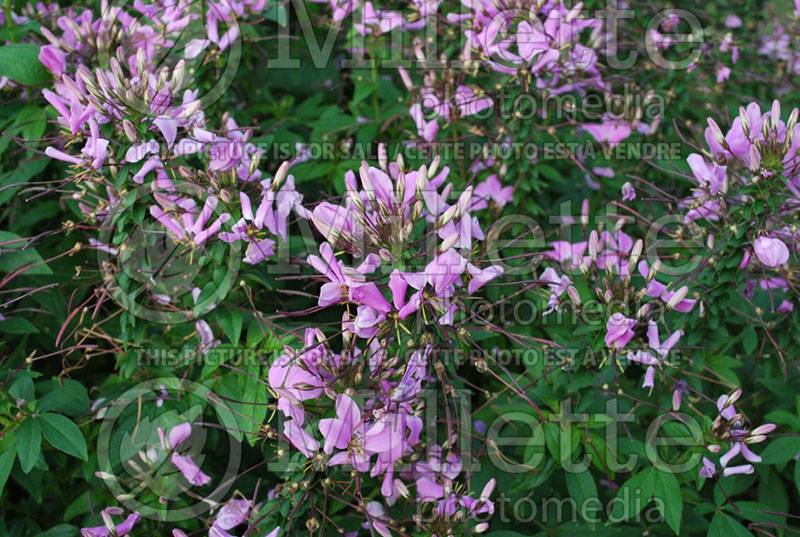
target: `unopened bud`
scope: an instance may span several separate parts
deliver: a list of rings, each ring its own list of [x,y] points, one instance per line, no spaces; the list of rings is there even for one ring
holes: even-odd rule
[[[578,17],[580,13],[583,8],[583,2],[579,2],[569,11],[565,19],[565,23],[570,23]]]
[[[458,205],[453,205],[445,211],[439,219],[436,227],[443,227],[454,218],[458,210]]]
[[[137,61],[138,74],[141,78],[145,72],[146,68],[146,60],[145,51],[143,47],[139,47],[137,51],[136,57]]]
[[[667,308],[672,309],[680,303],[687,296],[688,292],[688,286],[682,286],[669,300],[667,303]]]
[[[772,126],[772,129],[776,131],[778,130],[779,120],[780,122],[781,108],[780,103],[776,98],[772,104],[770,121]]]
[[[444,253],[452,247],[459,241],[460,237],[461,236],[457,233],[454,234],[445,239],[438,249],[439,253]]]
[[[592,261],[596,261],[597,257],[599,240],[597,230],[592,230],[589,237],[588,246],[589,255]]]
[[[749,119],[747,115],[746,111],[744,107],[740,106],[739,111],[739,116],[743,130],[745,135],[749,137],[750,128]]]
[[[471,200],[473,192],[473,187],[469,186],[461,194],[457,203],[458,209],[458,214],[460,215],[466,212],[469,207]]]
[[[581,304],[580,294],[575,286],[570,285],[567,289],[567,294],[572,302],[577,306]]]
[[[629,260],[629,271],[633,271],[633,267],[637,267],[638,261],[643,249],[643,242],[641,239],[637,239],[632,248]]]
[[[725,138],[719,126],[713,118],[708,118],[707,121],[710,128],[715,139],[718,143],[724,147],[726,144]]]
[[[122,122],[124,132],[130,141],[135,143],[137,139],[137,133],[133,124],[130,120],[124,119]]]
[[[388,158],[387,151],[386,147],[384,143],[379,143],[378,148],[378,161],[380,169],[387,172]]]
[[[427,178],[432,179],[436,175],[439,166],[441,162],[441,158],[438,154],[432,161],[427,173]]]
[[[287,175],[289,167],[289,161],[284,161],[279,168],[276,173],[271,184],[271,188],[274,190],[278,190],[285,179]]]

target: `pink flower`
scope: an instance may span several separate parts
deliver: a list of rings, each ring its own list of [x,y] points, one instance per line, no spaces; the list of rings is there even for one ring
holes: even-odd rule
[[[658,326],[652,319],[648,324],[647,334],[649,348],[656,352],[656,356],[649,352],[645,351],[639,351],[631,353],[630,360],[647,366],[645,377],[642,387],[654,388],[654,383],[655,365],[663,361],[668,353],[684,333],[680,330],[675,331],[662,343],[660,342]]]
[[[756,239],[754,243],[754,251],[761,264],[770,268],[775,268],[786,263],[789,258],[789,251],[787,246],[779,239],[763,236]]]
[[[503,187],[495,174],[491,174],[485,181],[477,185],[473,193],[473,201],[470,210],[472,211],[484,209],[488,207],[488,200],[494,201],[495,206],[501,208],[513,200],[513,190],[511,186]]]
[[[665,302],[669,302],[677,292],[673,291],[666,291],[666,286],[654,278],[647,283],[646,295],[656,298],[659,298]],[[698,301],[695,299],[684,298],[672,307],[677,311],[685,313],[690,312]],[[646,261],[641,261],[638,265],[639,273],[647,280],[650,268]]]
[[[700,471],[700,476],[706,478],[712,478],[716,472],[716,467],[714,463],[707,458],[703,456],[703,466]]]
[[[503,274],[503,269],[501,266],[497,265],[490,266],[482,270],[468,262],[467,264],[467,270],[472,277],[468,285],[468,290],[469,294],[473,294],[479,289],[487,283]]]
[[[171,429],[168,438],[170,447],[174,450],[182,443],[191,436],[191,423],[186,422]]]
[[[60,49],[53,45],[46,45],[41,47],[38,57],[39,61],[57,77],[60,77],[64,72],[66,68],[66,54]]]
[[[371,527],[379,534],[383,537],[391,537],[391,533],[388,527],[388,517],[382,504],[376,501],[369,501],[366,506],[366,512],[368,516],[368,522],[364,523],[363,527],[367,529]]]
[[[319,429],[325,439],[323,450],[326,454],[332,454],[334,447],[338,449],[347,449],[356,430],[356,426],[360,424],[361,420],[361,413],[357,404],[348,396],[344,394],[337,395],[335,407],[337,418],[322,418],[319,423]]]
[[[636,198],[636,193],[630,182],[626,182],[622,187],[622,201],[634,201]]]
[[[124,537],[126,535],[132,530],[133,526],[141,520],[141,516],[137,511],[127,517],[125,521],[115,527],[115,534],[120,537]],[[84,537],[111,537],[111,531],[105,526],[83,528],[80,534]]]
[[[247,500],[241,499],[231,499],[218,512],[213,525],[224,530],[229,530],[247,521],[250,511],[250,504]]]
[[[719,67],[717,73],[716,82],[719,84],[725,81],[730,77],[731,71],[729,67],[723,65]]]
[[[311,459],[319,449],[319,442],[312,437],[293,419],[290,419],[285,422],[284,429],[284,433],[291,444],[295,447],[307,458]]]
[[[742,20],[736,14],[731,14],[726,17],[725,22],[725,26],[732,29],[734,28],[738,28],[742,26]]]
[[[637,322],[633,319],[626,318],[623,314],[618,312],[611,316],[606,325],[607,333],[604,339],[606,344],[610,348],[622,348],[636,335],[632,329]]]
[[[193,460],[189,455],[182,456],[177,453],[173,453],[170,462],[179,469],[186,480],[196,486],[202,486],[210,482],[211,480],[210,476],[204,474],[197,464]]]
[[[585,124],[581,127],[594,137],[598,142],[607,142],[612,148],[629,137],[632,131],[630,124],[626,121],[609,120],[598,124]]]

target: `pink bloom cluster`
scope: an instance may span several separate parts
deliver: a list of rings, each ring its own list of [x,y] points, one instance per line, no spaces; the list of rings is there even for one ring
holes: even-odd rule
[[[719,414],[712,426],[712,434],[721,440],[729,442],[730,448],[719,460],[722,477],[738,474],[750,474],[754,472],[753,464],[746,464],[731,466],[730,464],[739,454],[750,463],[757,463],[762,461],[761,457],[750,450],[749,446],[766,440],[766,435],[776,430],[776,424],[765,424],[751,429],[746,422],[744,417],[736,411],[734,404],[742,395],[742,390],[737,390],[730,395],[725,394],[719,397],[716,404]],[[710,478],[717,474],[715,463],[704,457],[700,475],[706,478]],[[718,453],[723,448],[718,444],[711,444],[708,448],[711,453]]]

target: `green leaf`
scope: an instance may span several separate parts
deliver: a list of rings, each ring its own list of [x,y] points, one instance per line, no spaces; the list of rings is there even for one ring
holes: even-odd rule
[[[287,11],[284,5],[276,3],[273,3],[264,13],[264,18],[267,20],[275,21],[282,27],[286,27],[288,20]]]
[[[225,310],[218,310],[216,316],[225,334],[233,344],[238,344],[241,335],[243,322],[243,314],[241,311],[230,309]]]
[[[31,323],[23,317],[15,316],[7,320],[0,322],[0,332],[11,334],[28,334],[39,333],[39,330]]]
[[[710,537],[753,537],[751,532],[734,519],[722,513],[717,513],[712,520],[707,536]]]
[[[792,436],[775,438],[764,450],[761,455],[763,464],[780,464],[788,462],[796,456],[800,450],[800,437]]]
[[[653,467],[648,467],[630,478],[619,489],[612,509],[614,514],[614,518],[618,520],[627,520],[638,513],[647,503],[653,493],[654,485],[654,478],[653,473],[657,471]]]
[[[0,495],[2,492],[6,482],[12,469],[16,454],[16,450],[10,447],[0,454]]]
[[[40,48],[36,45],[30,44],[8,44],[0,47],[0,76],[4,76],[18,83],[25,85],[34,85],[52,80],[52,76],[48,70],[42,65],[38,58]]]
[[[71,503],[67,507],[64,512],[63,519],[66,522],[80,515],[85,514],[90,512],[89,497],[87,493],[83,492]]]
[[[653,494],[659,500],[657,504],[668,525],[678,536],[681,523],[681,517],[683,509],[683,498],[680,491],[680,487],[676,476],[672,473],[664,471],[656,470],[654,476]]]
[[[39,158],[21,164],[12,170],[0,175],[0,205],[4,204],[14,197],[19,190],[28,182],[42,172],[49,162],[49,159],[43,158]],[[37,211],[32,211],[25,216],[30,219],[31,215],[38,215],[39,206],[37,206]],[[27,138],[38,138],[42,136],[40,132],[38,136],[34,135],[24,136]],[[21,222],[17,221],[18,226]],[[18,185],[12,187],[10,185]]]
[[[36,537],[72,537],[78,535],[80,529],[76,526],[69,524],[60,524],[36,535]]]
[[[41,428],[38,420],[33,418],[27,418],[22,423],[18,431],[17,442],[17,452],[23,472],[27,474],[34,466],[38,458],[41,451]]]
[[[756,348],[758,344],[758,337],[755,330],[752,325],[749,324],[744,327],[742,332],[743,344],[745,350],[747,354],[753,353]]]
[[[583,506],[588,499],[593,498],[597,498],[597,488],[592,474],[588,470],[580,473],[566,473],[566,478],[567,488],[571,497],[573,498],[578,506]],[[584,509],[580,509],[581,514],[584,515]]]
[[[33,247],[22,248],[28,241],[13,233],[5,231],[0,231],[0,244],[12,241],[17,241],[12,243],[0,246],[0,271],[11,272],[21,266],[28,264],[32,265],[43,262],[43,259]],[[52,270],[44,263],[26,271],[24,275],[31,275],[52,274]]]
[[[53,379],[54,388],[42,396],[38,398],[36,408],[37,412],[45,412],[56,409],[60,409],[77,400],[88,400],[85,387],[78,382],[69,379],[65,379],[63,388],[59,386],[57,381]],[[63,413],[70,413],[59,410]]]
[[[44,413],[40,417],[42,433],[47,441],[56,448],[68,454],[82,459],[87,461],[87,446],[83,435],[80,429],[73,421],[66,417],[59,414],[51,413]]]
[[[800,461],[799,461],[795,463],[795,468],[794,475],[795,483],[798,489],[798,492],[800,492]]]

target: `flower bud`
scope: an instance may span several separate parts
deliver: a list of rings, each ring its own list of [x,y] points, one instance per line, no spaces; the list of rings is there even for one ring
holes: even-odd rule
[[[727,143],[723,134],[719,126],[713,118],[708,118],[707,121],[710,128],[715,139],[718,143],[724,147]]]
[[[145,51],[143,47],[138,49],[136,55],[138,74],[142,78],[146,70],[146,60]]]
[[[431,163],[427,173],[427,178],[432,179],[436,174],[441,161],[440,155],[436,155],[436,156]]]
[[[402,496],[407,499],[410,498],[410,493],[403,481],[399,479],[395,479],[393,483],[395,488],[400,494]]]
[[[272,190],[278,190],[282,184],[286,177],[288,172],[289,166],[289,161],[284,161],[280,166],[275,175],[271,184]]]
[[[583,2],[578,2],[568,13],[565,19],[565,23],[570,23],[578,17],[580,13],[583,8]]]
[[[771,433],[777,429],[777,425],[769,423],[771,424],[766,424],[762,425],[751,431],[750,435],[763,435]]]
[[[569,285],[567,289],[567,294],[572,302],[577,306],[581,304],[581,299],[580,294],[577,289],[573,285]]]
[[[177,63],[172,73],[170,84],[170,88],[173,92],[180,89],[184,78],[186,65],[185,60],[181,59]]]
[[[135,143],[137,139],[137,133],[133,124],[130,120],[124,119],[122,122],[123,129],[126,135],[130,141]]]
[[[452,220],[455,216],[458,209],[458,205],[453,205],[445,211],[439,219],[436,227],[442,227]]]
[[[592,261],[596,261],[597,257],[598,249],[598,244],[599,240],[598,238],[598,234],[596,230],[592,230],[589,237],[588,246],[589,256]]]
[[[443,241],[443,243],[439,246],[438,250],[440,254],[445,253],[459,241],[460,237],[459,233],[454,233],[456,234],[451,235]]]
[[[388,156],[386,147],[384,143],[378,143],[378,161],[380,169],[384,171],[387,171]]]
[[[780,102],[776,99],[772,103],[770,122],[774,131],[778,131],[779,120],[780,122],[781,109]]]
[[[458,209],[458,214],[460,215],[466,212],[469,206],[472,196],[473,191],[473,187],[469,186],[461,194],[457,203]]]
[[[745,108],[742,106],[740,106],[739,111],[739,116],[743,130],[746,136],[749,137],[750,126],[749,121]]]
[[[688,287],[684,285],[671,297],[667,303],[667,309],[672,309],[680,303],[684,299],[685,299],[688,293]]]
[[[632,248],[629,260],[629,267],[637,267],[639,258],[643,249],[643,242],[641,239],[637,239]]]

